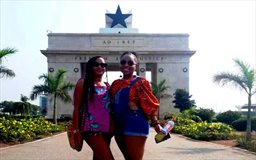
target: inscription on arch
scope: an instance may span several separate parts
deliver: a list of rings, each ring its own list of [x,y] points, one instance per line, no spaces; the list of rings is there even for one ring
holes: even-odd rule
[[[139,63],[144,63],[148,62],[151,63],[149,62],[159,63],[165,61],[167,57],[159,55],[160,56],[146,55],[148,56],[143,55],[141,56],[139,56],[138,61],[139,59]],[[86,62],[91,58],[94,56],[88,56],[84,55],[78,56],[76,55],[71,58],[71,61],[76,62]],[[120,61],[120,57],[119,55],[117,56],[110,56],[102,55],[103,58],[107,61],[109,62],[107,63],[113,63],[113,62],[115,63]]]
[[[137,46],[144,46],[144,44],[145,44],[143,39],[141,38],[135,38],[137,37],[133,38],[129,37],[125,38],[121,38],[105,37],[100,37],[102,38],[96,37],[98,38],[92,38],[92,46],[103,47],[125,47],[134,46],[132,47]]]

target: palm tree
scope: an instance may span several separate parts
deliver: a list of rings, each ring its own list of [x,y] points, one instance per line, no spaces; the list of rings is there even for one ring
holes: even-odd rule
[[[29,114],[31,110],[31,106],[29,102],[28,103],[29,98],[28,97],[23,95],[22,93],[21,95],[21,99],[20,97],[21,102],[18,102],[21,104],[19,105],[21,114],[27,114],[28,115]]]
[[[230,83],[235,86],[243,90],[247,93],[248,97],[248,106],[247,119],[246,136],[246,140],[251,140],[251,99],[252,95],[256,93],[256,71],[247,64],[238,59],[233,59],[238,68],[240,72],[239,72],[236,74],[232,73],[224,72],[214,75],[214,82],[221,83],[219,84],[225,85]]]
[[[157,84],[156,84],[152,82],[151,83],[152,90],[153,94],[157,97],[158,100],[161,100],[159,99],[166,95],[165,92],[166,90],[170,88],[170,87],[165,85],[166,80],[162,80]]]
[[[43,79],[44,80],[44,84],[40,85],[35,85],[33,88],[33,90],[30,96],[31,100],[32,100],[36,99],[38,95],[45,94],[52,95],[54,100],[53,109],[53,118],[55,125],[57,122],[57,98],[59,98],[65,102],[71,102],[71,97],[68,93],[68,91],[72,89],[74,86],[74,85],[68,82],[67,84],[64,79],[64,77],[66,72],[64,69],[60,69],[55,73],[57,74],[44,74],[40,76],[39,75],[39,79]]]
[[[167,89],[171,88],[170,87],[165,85],[166,81],[165,79],[163,80],[161,80],[158,84],[151,82],[152,91],[153,93],[159,101],[160,103],[160,99],[167,95],[169,95],[165,93]],[[158,119],[159,117],[159,109],[158,111]]]
[[[17,52],[17,50],[13,48],[6,48],[1,50],[0,48],[0,78],[3,77],[14,77],[15,75],[15,74],[12,70],[7,68],[3,66],[2,65],[3,58],[6,58],[6,56],[13,54]]]

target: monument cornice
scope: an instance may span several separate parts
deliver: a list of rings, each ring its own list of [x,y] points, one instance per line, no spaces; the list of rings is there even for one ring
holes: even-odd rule
[[[120,53],[120,54],[128,50],[113,51],[99,50],[41,50],[41,54],[42,52],[45,56],[50,55],[56,54],[57,55],[61,54],[62,55],[84,55],[93,54],[110,55],[118,53]],[[191,50],[172,50],[168,51],[164,50],[152,50],[148,51],[142,50],[136,50],[137,54],[138,52],[138,55],[187,55],[191,56],[197,51]],[[135,50],[129,50],[131,51],[135,51]]]
[[[156,33],[158,34],[136,33],[120,33],[122,34],[114,33],[95,33],[91,34],[67,33],[48,33],[48,50],[81,50],[104,51],[122,51],[126,50],[141,51],[163,51],[168,50],[166,51],[173,50],[189,50],[188,44],[188,40],[189,34],[162,34]]]
[[[189,34],[185,33],[48,33],[47,36],[50,37],[54,36],[67,37],[65,36],[74,37],[85,37],[85,36],[106,37],[110,36],[113,37],[113,36],[120,37],[151,37],[151,36],[155,37],[159,36],[164,37],[182,37],[189,37]]]

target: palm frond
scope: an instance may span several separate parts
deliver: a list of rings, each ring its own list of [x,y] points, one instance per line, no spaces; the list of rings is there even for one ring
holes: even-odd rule
[[[255,82],[256,76],[254,70],[250,70],[248,73],[247,80],[246,82],[248,86],[248,88],[252,88],[251,89],[255,86]]]
[[[21,96],[20,100],[23,102],[26,102],[30,99],[28,97],[23,95],[22,93]]]
[[[252,88],[253,86],[253,85],[255,78],[255,73],[253,69],[250,68],[252,67],[248,64],[245,64],[245,63],[238,59],[234,59],[234,61],[239,68],[240,72],[241,72],[241,76],[243,77],[246,84],[247,84],[248,88]]]
[[[6,48],[4,49],[0,49],[0,65],[1,63],[1,59],[7,56],[8,55],[10,55],[16,53],[18,50],[14,48]]]
[[[171,87],[165,85],[166,81],[165,79],[163,80],[162,80],[157,84],[156,84],[152,82],[151,81],[151,86],[153,94],[159,99],[163,97],[163,96],[168,94],[163,93],[169,88]]]
[[[159,91],[162,93],[171,87],[165,85],[166,81],[165,79],[161,81],[160,82],[158,86],[159,86]]]
[[[62,83],[64,84],[60,86],[60,90],[71,90],[75,85],[69,82],[67,83]]]
[[[158,85],[161,86],[163,86],[165,84],[166,80],[165,79],[161,81],[160,81]]]
[[[151,88],[154,95],[156,96],[158,92],[158,88],[157,84],[156,84],[152,82],[151,83]]]
[[[50,91],[48,86],[46,85],[35,85],[33,88],[32,92],[31,93],[30,98],[31,100],[35,100],[38,96],[39,95],[47,93],[51,93],[48,91]]]
[[[223,73],[220,73],[214,76],[214,82],[221,84],[222,86],[226,85],[231,84],[237,87],[241,87],[243,89],[248,93],[248,89],[245,83],[244,78],[238,75],[236,75],[231,73],[225,72],[221,72]]]
[[[54,79],[54,77],[50,74],[43,74],[39,76],[40,77],[38,78],[43,80],[45,84],[52,83],[53,83]]]
[[[152,82],[151,81],[151,86],[152,88],[156,88],[157,86],[157,84],[156,84]]]
[[[39,79],[43,79],[44,80],[48,79],[48,75],[47,74],[43,74],[39,76]]]
[[[39,75],[39,79],[42,79],[44,81],[44,85],[45,85],[49,87],[49,90],[53,90],[52,91],[57,89],[57,86],[56,81],[54,75],[50,74],[42,74],[40,77]]]
[[[3,67],[5,66],[0,66],[0,78],[3,77],[7,77],[7,78],[11,77],[15,77],[15,73],[10,69]]]
[[[233,60],[239,69],[241,73],[241,74],[246,75],[247,75],[250,67],[250,65],[246,64],[240,60],[238,59],[233,59]]]
[[[71,96],[65,91],[63,92],[62,92],[58,94],[57,93],[57,97],[58,97],[62,100],[67,103],[67,102],[71,102],[72,100]]]
[[[170,88],[171,87],[165,86],[164,86],[160,88],[160,92],[163,92]]]

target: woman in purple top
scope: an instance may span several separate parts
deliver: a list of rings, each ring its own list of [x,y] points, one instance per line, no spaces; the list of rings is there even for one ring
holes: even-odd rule
[[[110,129],[110,107],[109,102],[108,89],[109,85],[105,82],[103,82],[102,77],[106,69],[107,65],[102,57],[98,56],[90,58],[86,65],[86,71],[85,78],[79,79],[76,85],[74,93],[74,107],[79,109],[79,106],[83,106],[84,110],[83,113],[84,117],[82,121],[78,121],[78,122],[74,124],[77,128],[82,134],[85,141],[90,147],[93,151],[93,160],[113,160],[114,158],[110,149],[110,143],[112,136]],[[75,112],[79,112],[80,111],[76,108],[72,114],[80,114]]]

